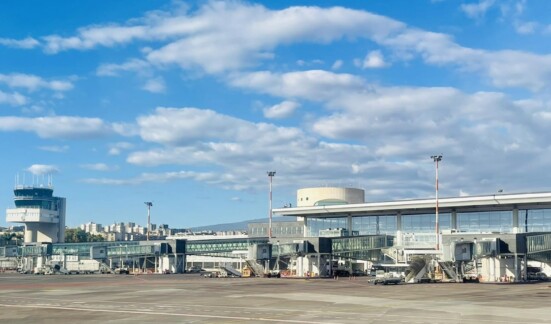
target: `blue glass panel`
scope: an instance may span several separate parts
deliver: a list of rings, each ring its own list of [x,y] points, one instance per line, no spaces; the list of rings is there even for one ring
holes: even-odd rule
[[[512,231],[512,211],[490,211],[486,212],[479,212],[459,213],[457,214],[458,230],[465,232],[497,232],[506,233]]]

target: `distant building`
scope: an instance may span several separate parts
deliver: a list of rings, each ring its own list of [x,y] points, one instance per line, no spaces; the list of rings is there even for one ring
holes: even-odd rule
[[[114,223],[104,227],[100,224],[92,222],[80,225],[81,229],[88,233],[96,235],[102,235],[106,241],[131,241],[146,240],[147,227],[139,225],[133,222],[123,223]],[[174,230],[170,229],[168,224],[163,224],[158,227],[154,224],[151,224],[152,229],[151,233],[151,237],[155,239],[161,239],[174,234]]]
[[[103,227],[101,224],[97,224],[93,222],[88,222],[90,223],[82,224],[80,227],[81,229],[87,233],[94,234],[98,234],[102,232],[103,232]]]

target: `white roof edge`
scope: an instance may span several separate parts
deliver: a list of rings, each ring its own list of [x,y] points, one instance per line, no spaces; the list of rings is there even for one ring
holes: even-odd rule
[[[327,213],[341,213],[360,211],[383,211],[407,209],[414,209],[429,208],[435,206],[435,197],[428,199],[418,199],[390,201],[340,205],[322,206],[283,208],[273,209],[274,214],[298,216],[302,215]],[[509,205],[522,204],[545,203],[551,203],[551,192],[540,192],[536,193],[498,194],[479,196],[456,197],[444,198],[439,198],[439,207],[443,208],[464,207],[472,207],[490,205]]]

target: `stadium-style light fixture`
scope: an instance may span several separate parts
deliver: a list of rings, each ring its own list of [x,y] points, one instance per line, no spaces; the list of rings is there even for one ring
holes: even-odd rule
[[[276,173],[275,171],[268,171],[267,174],[269,178],[269,223],[268,236],[270,240],[272,237],[272,213],[273,215],[272,208],[272,180]]]
[[[147,237],[147,241],[151,240],[150,239],[150,232],[151,228],[150,219],[150,210],[153,205],[152,202],[145,202],[143,203],[147,206],[148,210],[147,227],[147,231],[146,235]]]
[[[431,156],[435,164],[435,169],[436,173],[435,180],[435,189],[436,193],[435,198],[435,218],[436,216],[435,223],[436,245],[436,250],[438,251],[440,250],[440,246],[439,223],[439,190],[438,179],[439,163],[442,159],[442,154],[438,155],[435,155]]]

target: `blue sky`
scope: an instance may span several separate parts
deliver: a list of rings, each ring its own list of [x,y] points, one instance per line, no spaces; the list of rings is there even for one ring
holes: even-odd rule
[[[145,225],[147,213],[144,201],[153,201],[152,222],[188,227],[268,217],[268,170],[274,170],[274,208],[295,202],[296,189],[314,186],[348,186],[365,188],[367,201],[434,197],[434,165],[429,156],[442,153],[444,157],[440,167],[441,196],[492,194],[501,189],[506,192],[550,191],[551,56],[551,2],[542,0],[301,1],[79,1],[11,1],[0,4],[0,148],[2,152],[0,201],[5,208],[11,208],[16,174],[21,184],[44,183],[51,173],[56,195],[68,198],[67,225],[74,226],[91,221],[104,224],[133,221]]]

